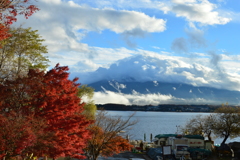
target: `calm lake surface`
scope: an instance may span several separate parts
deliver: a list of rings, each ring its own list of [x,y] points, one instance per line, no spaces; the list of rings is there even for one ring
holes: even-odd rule
[[[200,114],[203,115],[208,115],[211,113],[199,113],[179,112],[145,112],[137,111],[134,116],[132,120],[138,120],[138,122],[130,131],[130,139],[140,140],[144,140],[144,134],[146,134],[146,141],[150,141],[150,135],[152,132],[153,138],[158,134],[171,134],[180,133],[180,127],[183,127],[187,121],[188,120]],[[130,111],[107,111],[109,116],[121,116],[123,119],[126,118],[134,112]],[[215,144],[219,144],[221,143],[223,139],[221,138],[214,138],[213,136],[214,142]],[[227,142],[240,141],[240,137],[239,137],[232,139],[228,138]]]

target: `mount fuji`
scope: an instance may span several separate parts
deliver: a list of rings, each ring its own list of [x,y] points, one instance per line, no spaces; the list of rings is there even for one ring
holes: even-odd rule
[[[109,68],[100,68],[93,72],[80,74],[80,83],[87,84],[95,89],[94,99],[96,104],[112,103],[144,105],[153,104],[214,104],[218,105],[226,102],[232,105],[236,105],[240,104],[240,73],[231,71],[231,68],[223,68],[224,62],[213,63],[213,59],[202,58],[200,59],[177,57],[154,54],[138,54],[118,61],[110,65]]]

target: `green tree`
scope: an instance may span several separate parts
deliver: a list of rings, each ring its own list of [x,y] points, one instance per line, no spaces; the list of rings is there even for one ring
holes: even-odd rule
[[[190,134],[203,135],[203,128],[204,124],[203,120],[202,115],[197,115],[196,118],[191,118],[193,119],[188,120],[183,128],[181,128],[182,132],[186,134]]]
[[[216,109],[215,113],[202,117],[201,115],[189,120],[186,124],[184,128],[181,130],[185,133],[192,134],[198,134],[202,135],[207,136],[210,141],[211,139],[211,134],[214,133],[214,135],[218,137],[223,138],[223,140],[221,144],[225,144],[226,141],[229,137],[232,138],[239,136],[240,132],[240,108],[238,107],[234,107],[224,106],[223,104],[223,106],[217,109]]]
[[[215,122],[213,120],[213,115],[206,116],[198,115],[197,116],[187,121],[187,122],[183,128],[181,128],[182,132],[185,134],[201,135],[209,138],[207,139],[211,141],[212,139],[211,135],[213,131],[213,127]]]
[[[219,137],[224,138],[221,144],[224,144],[229,137],[232,138],[239,136],[240,132],[240,109],[239,107],[235,107],[223,106],[219,108],[218,108],[213,116],[214,126],[213,125],[214,134]]]
[[[205,136],[207,136],[209,141],[212,141],[212,136],[213,130],[215,123],[214,119],[215,121],[213,114],[210,115],[205,117],[204,120],[204,126],[203,130],[205,134]]]
[[[8,79],[13,79],[17,77],[17,76],[21,76],[26,75],[29,69],[39,69],[44,70],[48,67],[48,63],[49,61],[46,56],[42,55],[48,52],[46,46],[42,45],[43,40],[39,34],[37,34],[37,30],[31,30],[31,28],[23,29],[25,28],[13,28],[9,31],[11,35],[12,36],[8,38],[1,41],[0,42],[1,47],[0,50],[0,81],[2,81]]]
[[[88,99],[92,99],[94,94],[94,88],[90,87],[86,85],[81,85],[79,88],[78,92],[78,96],[80,97],[84,97],[85,95]]]
[[[85,103],[84,107],[84,111],[83,114],[85,114],[88,118],[93,119],[94,119],[96,112],[97,108],[93,100],[92,100],[94,93],[94,88],[90,87],[86,85],[81,85],[78,90],[78,94],[76,95],[82,99],[84,99],[82,103]]]

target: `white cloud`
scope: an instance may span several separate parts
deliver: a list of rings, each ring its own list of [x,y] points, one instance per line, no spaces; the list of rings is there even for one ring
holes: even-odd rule
[[[133,0],[135,1],[129,0],[120,1],[110,0],[104,0],[102,1],[96,1],[94,4],[98,7],[102,8],[106,7],[113,8],[118,8],[139,9],[143,8],[160,10],[167,14],[170,12],[174,13],[178,17],[184,17],[187,21],[192,22],[197,22],[203,25],[225,24],[236,18],[238,14],[231,11],[226,11],[219,9],[217,4],[212,3],[207,0],[170,0],[172,1],[165,0],[161,1],[153,0]],[[82,3],[89,3],[86,1],[82,1]],[[222,2],[217,2],[220,3]]]
[[[93,61],[89,60],[81,60],[79,61],[74,65],[71,66],[71,71],[76,72],[89,72],[94,71],[100,67],[100,65],[95,64]]]
[[[125,48],[116,48],[114,49],[110,48],[90,47],[89,48],[89,52],[92,53],[88,55],[81,52],[71,51],[67,52],[49,53],[48,55],[51,59],[51,66],[55,66],[58,62],[61,65],[65,65],[69,66],[71,71],[74,72],[87,72],[94,71],[100,67],[104,67],[108,68],[110,64],[111,64],[116,61],[133,55],[138,54],[138,52],[133,50],[129,50]]]
[[[193,3],[196,3],[196,0],[172,0],[172,2],[179,4]]]
[[[220,15],[220,12],[216,11],[217,6],[215,4],[211,3],[207,0],[173,0],[174,5],[172,6],[171,11],[175,13],[177,17],[183,17],[187,20],[191,22],[198,22],[204,25],[226,24],[227,23],[231,21],[231,18],[225,17]]]
[[[138,52],[134,50],[130,50],[123,47],[119,48],[114,48],[116,49],[110,48],[104,48],[96,47],[92,47],[92,50],[97,53],[96,54],[94,58],[95,61],[100,64],[109,64],[121,59],[132,56],[133,55],[138,54]]]
[[[147,105],[152,104],[150,105],[167,104],[216,104],[217,102],[200,98],[185,99],[181,98],[177,98],[170,95],[156,94],[141,94],[136,92],[135,94],[129,94],[117,93],[109,91],[104,91],[106,92],[95,92],[94,95],[93,99],[96,104],[104,104],[109,103],[122,104],[129,105],[133,104],[140,105]]]
[[[24,26],[30,26],[34,28],[34,29],[38,29],[42,36],[49,42],[54,42],[57,38],[57,43],[65,45],[65,47],[59,46],[59,50],[66,49],[66,47],[70,47],[71,49],[75,49],[75,46],[70,46],[74,41],[78,43],[77,38],[82,39],[75,33],[79,30],[83,30],[100,32],[106,29],[110,30],[117,33],[123,33],[127,31],[132,31],[137,29],[141,30],[145,32],[161,32],[165,30],[165,24],[166,22],[162,19],[158,19],[154,17],[151,17],[143,13],[134,11],[128,11],[124,10],[120,11],[112,9],[97,9],[79,5],[73,2],[68,3],[60,0],[51,1],[41,0],[37,4],[41,10],[36,13],[31,17],[26,22]],[[80,50],[78,46],[77,50]],[[87,46],[83,47],[86,48]]]
[[[102,8],[111,8],[126,9],[124,8],[133,9],[139,9],[144,8],[157,9],[161,8],[161,10],[165,10],[168,11],[168,8],[166,6],[166,1],[150,0],[116,0],[107,0],[95,1],[91,3],[89,3],[89,0],[81,0],[81,3],[85,4],[94,5],[97,7]]]
[[[143,53],[120,60],[113,64],[107,68],[100,68],[96,71],[87,75],[83,76],[81,83],[88,83],[88,84],[102,80],[110,80],[114,79],[121,82],[126,80],[135,81],[141,82],[150,81],[156,82],[157,81],[173,83],[179,83],[190,84],[196,86],[203,86],[219,88],[223,89],[236,90],[240,91],[240,76],[238,67],[239,62],[236,62],[234,67],[234,65],[225,66],[225,61],[220,60],[213,65],[211,60],[206,58],[185,58],[181,57],[173,56],[160,55],[153,52],[138,50]],[[225,68],[227,67],[232,67],[229,69]],[[79,74],[80,78],[82,76]]]
[[[94,102],[97,104],[105,104],[106,102],[109,103],[124,104],[130,104],[129,100],[123,95],[113,92],[109,91],[104,92],[106,93],[100,92],[95,92],[93,98]]]
[[[105,78],[110,78],[118,75],[122,75],[126,70],[125,77],[129,75],[135,77],[139,80],[156,80],[160,78],[167,81],[174,81],[176,80],[197,85],[209,84],[209,86],[222,87],[233,89],[240,89],[239,80],[240,71],[239,67],[239,56],[234,57],[230,56],[221,56],[213,54],[212,55],[203,53],[194,53],[195,55],[204,57],[205,58],[186,59],[179,57],[170,57],[171,53],[166,51],[159,51],[162,55],[157,56],[156,53],[144,50],[131,50],[124,48],[105,48],[90,46],[80,41],[87,36],[90,31],[101,33],[104,29],[119,34],[136,37],[144,37],[147,32],[163,32],[166,28],[166,21],[146,14],[139,11],[131,11],[137,8],[140,10],[144,8],[158,9],[164,11],[165,13],[170,12],[176,14],[176,16],[185,18],[189,23],[192,30],[186,30],[189,39],[183,39],[188,42],[187,45],[200,46],[204,46],[203,32],[195,27],[195,22],[205,25],[225,24],[231,20],[228,15],[219,10],[217,5],[205,0],[184,0],[164,1],[160,2],[156,0],[138,0],[134,1],[130,0],[118,1],[113,0],[93,1],[86,1],[100,7],[99,9],[85,5],[78,5],[84,3],[84,0],[79,1],[55,0],[39,0],[37,4],[41,10],[29,18],[22,27],[31,27],[38,30],[40,35],[46,40],[45,43],[49,50],[49,56],[52,66],[60,62],[61,65],[68,65],[76,75],[84,80],[89,82],[90,73],[84,73],[85,77],[81,77],[80,72],[85,72],[94,71],[100,67],[98,72],[94,73],[95,77],[90,81]],[[141,60],[137,59],[130,63],[117,62],[112,67],[119,68],[117,67],[124,66],[117,71],[108,66],[115,61],[135,55],[140,53],[146,55],[145,60]],[[181,45],[180,41],[177,46],[183,50],[188,51],[189,48],[185,48],[183,40]],[[209,57],[212,58],[215,68],[209,64]],[[18,17],[18,25],[23,21],[23,17]],[[142,68],[145,68],[145,72],[142,72]],[[144,64],[149,61],[151,64]],[[226,62],[231,60],[231,63]]]
[[[45,41],[43,45],[47,45],[49,53],[48,55],[52,66],[60,62],[61,65],[67,65],[69,66],[78,64],[79,66],[83,59],[91,59],[95,66],[111,63],[114,61],[130,56],[134,52],[123,48],[115,48],[117,49],[95,47],[81,42],[87,35],[91,31],[100,33],[104,30],[109,30],[118,34],[123,34],[127,35],[131,34],[132,37],[137,37],[141,34],[144,34],[150,32],[161,32],[165,30],[166,21],[162,19],[151,17],[141,12],[134,11],[120,10],[105,8],[100,9],[94,8],[84,5],[78,5],[79,1],[73,2],[75,1],[51,0],[41,0],[35,3],[41,10],[37,12],[26,21],[23,17],[18,17],[18,22],[13,25],[18,26],[24,21],[23,27],[31,27],[39,33]]]

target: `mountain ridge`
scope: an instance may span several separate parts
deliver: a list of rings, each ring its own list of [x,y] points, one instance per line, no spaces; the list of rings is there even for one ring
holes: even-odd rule
[[[232,105],[240,105],[240,72],[233,70],[227,70],[218,64],[211,64],[211,62],[204,59],[205,58],[200,59],[177,57],[155,54],[145,54],[140,54],[125,58],[117,61],[106,68],[100,68],[93,72],[84,74],[81,78],[79,82],[83,84],[86,84],[94,88],[96,95],[94,99],[96,103],[109,103],[140,104],[148,104],[168,103],[178,104],[176,103],[187,104],[191,103],[200,104],[217,104],[228,103]]]
[[[103,80],[131,81],[141,82],[152,81],[157,81],[175,83],[179,83],[188,84],[196,86],[202,86],[218,88],[224,88],[228,90],[235,90],[240,91],[240,73],[234,73],[228,72],[223,68],[219,66],[215,66],[208,61],[200,60],[195,60],[185,58],[165,56],[161,55],[143,54],[145,55],[137,55],[123,59],[117,61],[106,68],[100,67],[96,71],[79,74],[80,80],[79,82],[83,84],[89,84]]]
[[[199,86],[195,86],[187,84],[177,83],[172,83],[155,81],[141,82],[121,82],[114,80],[110,81],[104,80],[97,82],[87,85],[94,88],[96,93],[97,92],[104,92],[109,91],[121,94],[126,94],[124,95],[133,94],[143,94],[147,95],[148,94],[152,94],[169,95],[173,97],[186,100],[186,104],[188,104],[187,100],[190,99],[202,99],[203,101],[201,104],[207,104],[209,103],[204,103],[204,99],[208,101],[212,101],[217,103],[212,103],[210,104],[215,104],[230,103],[234,105],[238,105],[239,103],[240,92],[238,91],[232,91],[224,89],[220,89],[211,87]]]

